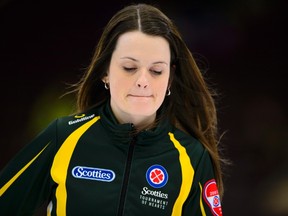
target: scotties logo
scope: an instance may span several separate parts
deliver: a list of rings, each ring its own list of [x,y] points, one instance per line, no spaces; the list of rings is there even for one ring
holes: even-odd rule
[[[75,166],[72,171],[72,175],[76,178],[92,180],[109,182],[113,181],[115,178],[115,174],[112,170],[104,169],[89,167],[79,166]]]
[[[159,165],[153,165],[147,170],[146,174],[146,178],[149,185],[155,188],[160,188],[166,185],[166,184],[168,180],[168,174],[166,170],[163,166]]]

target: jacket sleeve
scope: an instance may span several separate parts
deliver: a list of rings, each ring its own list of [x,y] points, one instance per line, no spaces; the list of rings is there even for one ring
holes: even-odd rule
[[[222,216],[222,209],[219,195],[217,185],[215,180],[214,171],[211,159],[209,154],[207,150],[204,150],[203,154],[199,162],[195,168],[194,180],[192,186],[189,196],[183,209],[183,216],[199,215],[200,216]]]
[[[50,177],[50,169],[55,152],[56,140],[57,142],[56,130],[57,120],[55,120],[46,128],[40,133],[27,145],[21,150],[14,157],[0,172],[0,215],[6,216],[11,215],[32,215],[44,202],[48,200],[52,185],[52,181]]]

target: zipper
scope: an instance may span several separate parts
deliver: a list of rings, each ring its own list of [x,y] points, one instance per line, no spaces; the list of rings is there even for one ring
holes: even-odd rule
[[[125,169],[124,178],[122,186],[122,190],[121,191],[119,204],[118,211],[118,216],[123,216],[124,212],[124,205],[126,197],[127,189],[130,173],[131,168],[132,160],[133,153],[136,141],[136,137],[134,134],[133,136],[129,146],[127,159],[126,161],[126,165]],[[133,128],[133,125],[132,126]]]

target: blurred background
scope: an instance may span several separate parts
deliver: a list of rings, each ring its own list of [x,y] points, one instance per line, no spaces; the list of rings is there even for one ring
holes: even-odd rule
[[[167,0],[151,1],[141,1],[151,3],[160,7],[178,26],[184,38],[199,64],[219,94],[217,101],[220,133],[225,133],[221,141],[221,147],[226,158],[232,161],[232,165],[225,169],[225,192],[222,202],[224,216],[288,216],[288,119],[287,50],[287,28],[286,1],[254,0],[213,1],[209,0],[171,1]],[[74,99],[71,95],[61,97],[67,90],[67,84],[76,82],[89,62],[102,29],[114,13],[132,1],[125,0],[87,1],[40,1],[0,0],[0,32],[1,118],[0,155],[0,170],[25,145],[52,120],[57,117],[71,113],[74,109]]]

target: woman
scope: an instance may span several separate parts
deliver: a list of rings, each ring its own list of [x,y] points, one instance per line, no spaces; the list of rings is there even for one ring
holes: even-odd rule
[[[191,54],[171,20],[158,9],[150,5],[138,4],[127,6],[114,15],[107,25],[101,37],[90,65],[80,81],[73,87],[77,97],[77,114],[56,119],[28,145],[5,167],[0,176],[0,207],[1,215],[31,215],[42,204],[48,200],[48,215],[131,215],[135,216],[148,215],[222,215],[220,198],[224,192],[221,174],[220,158],[217,147],[217,127],[216,111],[212,93],[205,82]]]

